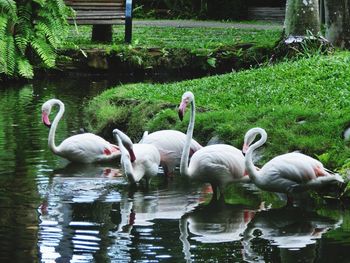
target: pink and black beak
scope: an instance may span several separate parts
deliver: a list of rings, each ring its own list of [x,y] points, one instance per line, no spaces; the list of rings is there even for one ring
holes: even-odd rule
[[[184,101],[182,101],[178,109],[178,115],[180,120],[182,121],[184,116],[185,111],[187,106],[187,103]]]
[[[248,144],[244,144],[242,150],[243,155],[245,155],[249,148],[249,145]]]
[[[136,157],[133,150],[132,149],[128,149],[128,151],[130,155],[130,161],[133,162],[136,160]]]
[[[48,114],[47,113],[43,111],[42,114],[42,120],[43,124],[49,128],[51,127],[51,125],[50,121],[48,117]]]

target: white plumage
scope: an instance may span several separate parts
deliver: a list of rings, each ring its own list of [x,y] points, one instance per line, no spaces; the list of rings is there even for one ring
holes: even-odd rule
[[[143,178],[145,178],[147,183],[151,177],[157,175],[160,162],[160,156],[159,152],[156,147],[150,144],[133,144],[130,138],[125,134],[118,129],[114,129],[113,133],[117,140],[121,151],[121,163],[123,171],[130,183],[137,183]]]
[[[189,163],[189,156],[190,144],[193,134],[195,119],[195,100],[192,92],[184,92],[181,103],[179,107],[179,115],[181,120],[188,104],[191,104],[191,111],[190,120],[187,131],[186,145],[183,150],[180,167],[180,173],[202,182],[206,182],[212,184],[213,194],[213,200],[217,199],[217,188],[219,188],[221,198],[223,199],[223,192],[226,185],[233,182],[240,182],[249,181],[249,177],[245,175],[245,160],[241,151],[231,145],[221,144],[206,146],[195,152]]]
[[[257,186],[263,190],[290,194],[305,191],[311,189],[317,189],[323,186],[335,184],[340,186],[344,184],[344,179],[338,174],[333,173],[325,168],[322,163],[315,159],[303,154],[294,152],[281,155],[274,158],[268,162],[259,171],[253,169],[252,152],[265,143],[267,139],[267,135],[265,130],[261,128],[253,128],[247,132],[245,136],[243,149],[246,153],[245,160],[247,170],[251,179]],[[253,144],[252,143],[257,135],[262,136],[259,140]]]
[[[44,124],[50,128],[48,140],[48,146],[53,153],[66,159],[72,162],[89,163],[109,161],[116,159],[121,155],[118,147],[110,143],[99,136],[91,133],[77,134],[66,139],[58,146],[55,145],[55,134],[59,120],[62,118],[65,109],[63,102],[57,99],[50,99],[43,104],[42,109],[42,120]],[[52,124],[52,126],[49,120],[49,116],[54,105],[59,105],[59,110]]]
[[[148,134],[144,134],[144,135],[141,141],[144,144],[150,144],[155,146],[158,150],[160,154],[161,158],[161,163],[160,163],[164,170],[165,176],[171,176],[173,173],[176,167],[180,165],[181,156],[186,140],[186,135],[180,131],[172,130],[161,130]],[[199,143],[192,139],[190,147],[190,155],[202,148],[202,147]]]

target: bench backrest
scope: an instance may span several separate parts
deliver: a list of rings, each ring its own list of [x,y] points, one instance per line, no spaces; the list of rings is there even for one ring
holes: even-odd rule
[[[125,24],[125,0],[65,0],[66,5],[72,7],[76,11],[76,15],[75,20],[77,24],[84,24],[88,25],[103,24],[109,25],[116,24]],[[68,22],[70,23],[74,23],[74,19],[69,19]]]

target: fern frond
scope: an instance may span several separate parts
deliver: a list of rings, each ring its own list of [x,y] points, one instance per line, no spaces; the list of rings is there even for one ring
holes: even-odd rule
[[[0,74],[3,73],[5,73],[5,66],[6,68],[5,58],[4,54],[7,52],[6,43],[4,39],[0,39]]]
[[[16,2],[12,0],[0,0],[0,8],[1,12],[0,13],[4,13],[9,15],[11,20],[12,18],[14,21],[17,16],[17,9]]]
[[[27,47],[30,40],[29,40],[28,36],[20,35],[16,35],[15,38],[15,43],[20,53],[20,54],[25,55],[25,52]]]
[[[4,36],[6,33],[8,20],[6,16],[0,16],[0,36]]]
[[[18,23],[19,25],[23,24],[27,24],[30,23],[32,15],[32,8],[30,4],[28,2],[26,5],[22,5],[18,7]]]
[[[39,38],[40,39],[33,39],[33,41],[31,43],[32,48],[33,48],[38,55],[47,67],[54,67],[55,65],[56,54],[55,53],[50,45],[44,40]]]
[[[1,48],[3,53],[1,54],[2,58],[3,68],[5,74],[13,76],[14,75],[16,62],[15,57],[15,47],[14,40],[12,36],[5,36],[4,39],[4,46]]]
[[[49,27],[46,23],[40,22],[39,21],[35,27],[37,35],[42,35],[46,37],[50,44],[55,48],[57,48],[59,42],[56,36],[52,31],[52,27]]]
[[[46,0],[33,0],[33,2],[35,2],[41,6],[42,7],[44,7],[45,3],[46,5]]]
[[[33,67],[30,63],[26,58],[21,58],[19,59],[18,60],[18,65],[17,65],[20,76],[30,79],[32,79],[34,75]]]

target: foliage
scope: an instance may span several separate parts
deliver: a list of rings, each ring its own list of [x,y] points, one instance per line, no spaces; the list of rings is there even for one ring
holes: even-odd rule
[[[195,19],[193,18],[212,19],[231,19],[229,20],[245,19],[247,16],[248,5],[247,0],[176,0],[141,0],[136,3],[136,12],[133,13],[137,16],[135,17],[160,18],[188,18]]]
[[[65,5],[63,0],[36,0],[32,1],[26,0],[17,1],[9,0],[0,0],[0,75],[5,75],[9,77],[14,77],[18,76],[26,78],[32,78],[34,74],[34,66],[41,62],[43,67],[53,67],[55,64],[56,55],[55,51],[60,44],[68,26],[65,18],[70,14],[70,10]]]
[[[109,90],[92,101],[88,107],[93,109],[88,116],[103,126],[104,120],[100,118],[99,112],[104,109],[103,105],[128,98],[148,102],[149,107],[165,102],[175,105],[179,103],[182,93],[187,90],[192,90],[196,96],[196,104],[199,109],[194,134],[201,143],[206,144],[212,136],[217,135],[224,141],[238,147],[242,145],[244,133],[253,126],[260,126],[266,129],[269,135],[268,141],[264,148],[262,163],[278,154],[298,150],[315,157],[321,155],[329,168],[340,167],[350,154],[349,143],[343,141],[342,134],[349,122],[350,96],[350,70],[348,66],[350,59],[350,52],[337,52],[331,56],[316,56],[291,62],[290,61],[267,67],[218,76],[167,84],[130,84]],[[144,129],[152,131],[164,127],[186,131],[188,115],[182,123],[177,121],[176,106],[170,106],[152,114],[152,118],[146,116],[141,125],[133,127],[140,137]],[[126,107],[123,111],[133,111],[135,107]]]

